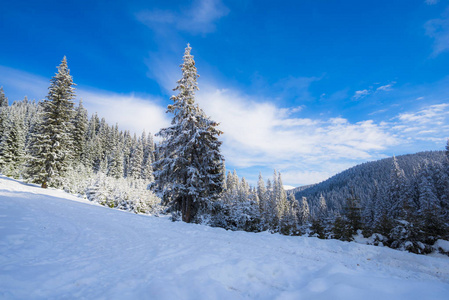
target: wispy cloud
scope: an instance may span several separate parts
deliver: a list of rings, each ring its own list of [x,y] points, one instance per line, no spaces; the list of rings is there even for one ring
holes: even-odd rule
[[[389,133],[386,127],[369,120],[361,122],[353,123],[344,118],[318,119],[305,118],[300,116],[294,118],[282,108],[277,107],[273,102],[259,102],[251,96],[244,95],[234,90],[222,90],[209,86],[204,88],[198,95],[198,102],[213,119],[220,121],[220,128],[224,131],[223,140],[223,151],[229,163],[238,168],[247,168],[258,166],[284,167],[283,173],[299,169],[305,174],[311,170],[316,170],[315,177],[303,178],[288,182],[298,184],[312,183],[319,177],[327,176],[330,172],[321,166],[333,162],[351,161],[354,162],[377,158],[381,151],[400,142],[393,134]],[[331,171],[343,171],[340,169]]]
[[[393,83],[385,85],[384,85],[377,88],[376,91],[391,91],[392,89]]]
[[[359,90],[355,92],[352,98],[354,101],[360,100],[370,95],[382,92],[387,92],[392,91],[392,88],[395,83],[394,81],[390,83],[385,85],[379,86],[377,88],[372,86],[367,89]],[[378,85],[378,83],[374,84],[377,85]]]
[[[48,92],[48,87],[50,83],[49,79],[38,76],[25,72],[8,67],[4,66],[0,66],[0,86],[4,87],[6,95],[10,101],[20,100],[27,96],[31,99],[39,100],[44,99]]]
[[[237,90],[229,89],[219,89],[214,85],[206,83],[198,94],[198,101],[208,115],[221,123],[220,128],[224,131],[223,140],[223,151],[228,161],[228,165],[241,169],[262,166],[280,169],[284,175],[287,184],[307,184],[316,182],[356,164],[389,156],[397,149],[409,148],[411,153],[415,144],[423,142],[432,142],[433,147],[428,144],[424,149],[435,149],[441,144],[449,133],[449,103],[431,104],[422,104],[420,108],[400,113],[390,120],[379,122],[367,119],[359,122],[351,122],[344,117],[324,118],[310,118],[300,111],[293,115],[285,108],[278,107],[274,100],[261,102],[253,96],[244,94]],[[388,91],[394,83],[382,86],[381,92]],[[374,112],[378,114],[384,113],[385,109]]]
[[[157,9],[142,11],[136,14],[137,19],[149,27],[156,31],[164,31],[171,28],[188,32],[192,34],[205,34],[215,31],[217,21],[229,13],[229,9],[219,0],[195,0],[189,9],[175,11],[169,10],[161,10]]]
[[[169,118],[165,112],[165,107],[160,105],[161,100],[156,97],[150,96],[146,97],[129,94],[119,94],[106,91],[90,89],[90,87],[76,86],[76,99],[83,99],[83,104],[91,114],[97,112],[100,117],[104,117],[110,125],[118,123],[120,129],[138,133],[145,129],[148,132],[156,133],[162,127],[169,125]],[[11,68],[0,66],[0,86],[4,86],[6,95],[11,100],[19,100],[26,96],[32,99],[40,100],[45,98],[50,84],[50,78],[46,78]]]
[[[366,89],[362,90],[359,90],[355,92],[352,98],[355,100],[359,100],[370,94],[371,92]]]
[[[441,125],[446,123],[449,117],[449,103],[443,103],[441,104],[433,105],[429,107],[416,112],[399,114],[397,118],[401,121],[405,123],[410,123],[422,125],[436,126]]]
[[[83,98],[83,104],[90,113],[98,112],[99,116],[105,118],[111,125],[118,123],[120,129],[132,132],[139,133],[143,130],[147,132],[157,133],[163,127],[169,126],[170,122],[169,117],[165,112],[165,108],[159,104],[159,100],[152,97],[138,97],[134,95],[118,94],[104,91],[79,89],[77,90],[78,98]]]
[[[432,56],[436,56],[445,51],[449,50],[449,9],[447,9],[441,18],[433,19],[425,23],[426,34],[434,40],[433,47],[433,51]]]
[[[440,0],[425,0],[425,3],[428,5],[434,5],[440,2],[438,1]]]

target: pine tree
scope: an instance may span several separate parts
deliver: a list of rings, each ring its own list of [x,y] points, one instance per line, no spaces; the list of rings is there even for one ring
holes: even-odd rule
[[[142,175],[143,153],[143,146],[142,139],[139,139],[132,152],[131,151],[130,164],[128,170],[128,177],[136,179],[140,179]]]
[[[8,99],[5,95],[3,88],[4,87],[0,87],[0,108],[8,107]]]
[[[318,215],[317,217],[324,220],[328,215],[328,210],[326,201],[323,195],[321,194],[320,193],[318,208]]]
[[[212,201],[216,200],[222,190],[223,175],[222,170],[223,158],[220,152],[221,142],[217,140],[221,132],[216,128],[218,124],[208,118],[205,114],[195,103],[195,91],[198,90],[197,83],[198,76],[193,57],[190,53],[191,47],[187,45],[181,67],[183,75],[175,89],[179,92],[177,96],[172,97],[173,104],[168,106],[168,112],[173,113],[172,125],[161,130],[157,135],[162,138],[162,142],[158,148],[160,160],[155,162],[155,186],[166,204],[174,211],[181,211],[182,221],[191,222],[200,210],[207,210]]]
[[[8,100],[5,95],[3,89],[3,87],[0,87],[0,141],[5,129],[6,124],[5,123],[8,117],[7,115],[8,101]]]
[[[389,204],[387,208],[388,209],[390,218],[395,219],[402,215],[404,213],[403,210],[406,204],[407,198],[407,194],[406,178],[403,170],[401,169],[395,156],[393,156],[393,165],[391,171],[390,177],[389,194]]]
[[[0,146],[0,166],[3,174],[17,178],[19,178],[21,174],[21,169],[24,160],[25,138],[26,136],[23,112],[17,111],[10,109],[9,113],[9,117],[5,122],[5,127]]]
[[[302,197],[301,203],[298,214],[299,216],[299,220],[301,223],[302,224],[306,224],[310,219],[310,211],[308,203],[306,197]]]
[[[440,202],[437,197],[435,187],[432,183],[432,173],[427,163],[423,168],[419,176],[420,177],[419,190],[419,198],[421,223],[419,227],[423,232],[424,236],[422,237],[422,241],[433,245],[436,240],[447,234],[447,226],[442,217],[442,210]]]
[[[283,185],[282,176],[280,172],[279,171],[276,190],[278,194],[277,196],[278,202],[278,210],[279,216],[282,216],[287,213],[289,205],[288,206],[287,195]]]
[[[152,182],[154,180],[152,163],[153,165],[154,161],[154,146],[153,137],[151,133],[149,133],[144,146],[144,153],[142,167],[142,173],[141,178],[147,180],[148,182]],[[142,138],[143,140],[143,135]]]
[[[73,155],[76,161],[81,162],[81,156],[85,153],[86,149],[86,135],[88,127],[88,120],[87,111],[82,104],[82,100],[80,100],[79,104],[75,112],[75,116],[73,120],[73,133],[72,131],[73,137]]]
[[[66,171],[72,159],[73,148],[72,137],[73,125],[72,120],[74,113],[74,107],[73,98],[75,97],[72,77],[68,68],[65,56],[58,68],[58,71],[52,79],[47,98],[42,104],[41,118],[39,126],[36,133],[32,138],[30,149],[31,159],[28,166],[28,173],[33,182],[40,183],[45,188],[49,184],[57,186],[60,178]]]
[[[129,131],[125,131],[123,139],[124,139],[123,146],[123,159],[124,175],[123,175],[125,178],[128,177],[128,173],[130,162],[130,158],[133,142]]]
[[[257,186],[257,192],[259,200],[260,201],[262,202],[266,195],[266,189],[264,181],[262,176],[260,172],[259,174],[259,178]]]
[[[345,215],[349,223],[351,230],[352,234],[356,234],[357,230],[362,229],[361,214],[361,207],[360,198],[356,196],[354,191],[352,189],[351,196],[352,197],[348,197],[346,201],[345,211]]]
[[[108,166],[108,170],[107,175],[115,178],[118,179],[123,177],[123,157],[122,152],[118,145],[114,147],[116,148],[115,149],[109,160]]]

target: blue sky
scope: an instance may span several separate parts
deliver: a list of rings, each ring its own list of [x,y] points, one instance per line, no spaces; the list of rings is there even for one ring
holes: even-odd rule
[[[65,54],[77,88],[77,99],[82,98],[90,113],[97,112],[111,124],[118,122],[120,127],[140,133],[144,129],[154,133],[168,124],[171,116],[165,114],[165,108],[181,74],[179,67],[186,44],[190,42],[200,77],[197,101],[212,118],[221,123],[220,128],[224,131],[222,148],[228,169],[233,169],[254,183],[260,170],[267,179],[275,168],[283,173],[284,183],[294,186],[318,182],[356,164],[389,156],[444,148],[449,132],[449,0],[347,1],[263,1],[259,0],[133,1],[4,1],[0,14],[0,84],[11,102],[26,96],[38,100],[45,97],[49,81]]]

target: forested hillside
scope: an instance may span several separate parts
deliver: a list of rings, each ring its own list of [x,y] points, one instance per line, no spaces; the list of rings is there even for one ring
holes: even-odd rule
[[[297,198],[307,199],[312,211],[312,227],[314,232],[323,237],[331,237],[346,240],[352,240],[352,236],[358,230],[362,230],[366,236],[377,234],[376,243],[380,243],[396,248],[405,249],[418,253],[431,252],[431,247],[438,238],[448,238],[449,210],[449,175],[448,152],[434,151],[401,156],[385,159],[356,166],[332,177],[324,182],[298,192],[294,193]],[[327,210],[323,210],[323,203],[327,206]]]
[[[359,198],[362,206],[364,206],[379,193],[385,193],[390,184],[390,177],[393,164],[393,158],[387,158],[376,161],[368,162],[355,166],[336,175],[320,183],[310,186],[300,187],[288,192],[289,193],[293,192],[297,200],[305,196],[312,210],[315,211],[319,204],[319,200],[322,195],[325,199],[329,210],[337,212],[342,212],[345,205],[345,199],[351,197],[353,193]],[[398,156],[396,158],[399,165],[404,172],[405,177],[416,182],[423,168],[431,168],[434,173],[434,177],[445,177],[444,169],[447,158],[444,151],[430,151]]]

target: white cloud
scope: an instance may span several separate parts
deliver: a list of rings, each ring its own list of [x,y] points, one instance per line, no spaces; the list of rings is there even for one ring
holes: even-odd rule
[[[443,103],[441,104],[433,105],[429,107],[416,112],[405,113],[399,114],[397,118],[401,121],[405,123],[410,123],[430,126],[443,124],[448,119],[449,113],[449,103]]]
[[[271,102],[257,102],[251,97],[232,90],[219,90],[209,86],[202,89],[198,96],[198,101],[208,115],[220,122],[220,129],[224,132],[223,138],[223,152],[229,163],[238,168],[247,168],[257,166],[269,166],[273,168],[287,166],[285,172],[289,172],[293,169],[304,168],[302,172],[307,172],[333,161],[356,161],[374,159],[380,151],[398,143],[396,137],[388,132],[386,128],[369,120],[352,124],[346,118],[314,119],[297,117],[293,118],[282,109],[277,107]],[[324,170],[318,172],[314,177],[300,178],[288,182],[298,184],[312,183],[315,178],[323,179],[331,173]]]
[[[181,72],[177,64],[173,62],[177,61],[174,55],[161,56],[155,53],[150,53],[148,58],[144,60],[148,68],[147,76],[152,79],[156,81],[159,85],[167,91],[171,91],[175,88],[177,80],[181,77]],[[172,59],[168,58],[172,56],[174,57]]]
[[[137,97],[133,95],[118,94],[105,91],[95,90],[83,87],[77,86],[75,91],[76,93],[76,99],[83,99],[84,106],[87,108],[90,114],[97,112],[100,117],[104,117],[110,125],[118,123],[120,129],[138,133],[144,129],[148,132],[156,133],[160,128],[168,125],[169,121],[164,107],[159,104],[161,100],[154,97]],[[26,95],[31,99],[41,100],[45,98],[47,94],[47,90],[50,83],[50,78],[46,78],[11,68],[0,66],[0,82],[4,87],[5,93],[9,100],[17,100],[22,99]]]
[[[412,111],[400,114],[395,117],[389,125],[391,126],[390,132],[395,132],[399,139],[403,141],[402,146],[409,145],[416,145],[424,141],[424,149],[429,150],[436,147],[444,145],[446,140],[449,135],[449,102],[424,107],[417,111]]]
[[[362,90],[360,90],[355,92],[354,96],[352,97],[354,100],[358,100],[365,97],[366,96],[370,94],[370,93],[371,92],[366,89]]]
[[[6,95],[10,101],[20,100],[27,96],[31,99],[39,100],[44,99],[48,92],[48,87],[50,83],[50,78],[46,79],[42,77],[38,76],[25,72],[4,66],[0,66],[0,86],[3,86]]]
[[[382,92],[387,92],[392,91],[392,87],[396,82],[394,82],[394,81],[390,83],[385,85],[380,86],[376,88],[370,86],[369,89],[365,89],[356,91],[353,96],[352,99],[356,101],[366,97],[370,95],[376,94]],[[379,85],[379,83],[375,83],[374,85]]]
[[[384,85],[377,88],[376,91],[391,91],[392,89],[393,83],[385,85]]]
[[[111,125],[118,123],[120,129],[132,132],[139,133],[143,130],[154,134],[158,132],[160,128],[169,126],[170,122],[163,106],[158,104],[160,101],[156,99],[137,97],[133,95],[124,95],[102,91],[87,91],[80,88],[77,92],[79,98],[83,98],[83,104],[90,113],[98,112],[99,116],[105,118],[107,122]]]
[[[381,158],[392,155],[394,148],[407,146],[422,141],[436,143],[442,141],[449,132],[449,109],[449,103],[430,105],[417,110],[401,113],[391,120],[378,123],[370,119],[354,123],[343,117],[338,117],[326,119],[302,117],[300,112],[292,116],[287,108],[278,108],[273,101],[258,102],[256,98],[231,89],[217,89],[214,85],[206,84],[198,94],[197,100],[202,108],[215,120],[221,122],[220,128],[223,132],[223,152],[227,160],[227,164],[238,169],[263,167],[281,170],[285,183],[291,185],[308,184],[323,180],[330,176],[358,163]]]
[[[433,56],[437,56],[441,53],[449,50],[449,10],[446,10],[442,17],[443,18],[429,20],[425,25],[426,33],[429,36],[434,39],[433,50]]]
[[[179,30],[186,31],[192,34],[203,34],[215,31],[215,23],[221,18],[225,16],[229,13],[229,9],[223,4],[221,0],[196,0],[187,10],[173,11],[154,9],[155,10],[142,11],[136,14],[137,19],[149,27],[156,31],[164,31],[169,28]]]

